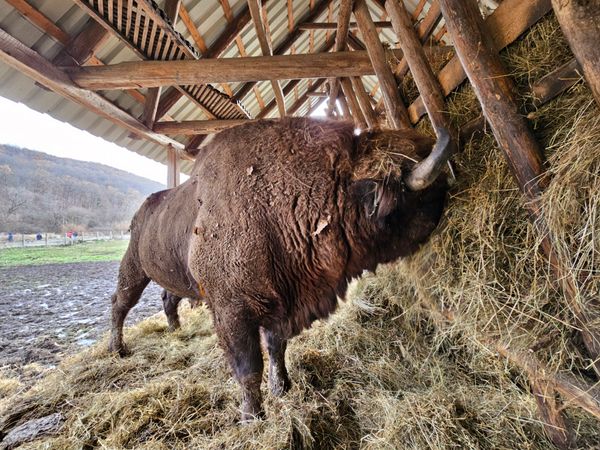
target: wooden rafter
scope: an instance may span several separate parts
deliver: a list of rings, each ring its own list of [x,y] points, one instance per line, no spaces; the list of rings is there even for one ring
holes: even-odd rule
[[[377,127],[378,123],[377,116],[373,110],[368,94],[365,90],[364,85],[360,77],[352,77],[351,80],[352,86],[357,99],[361,111],[370,129]]]
[[[355,125],[358,129],[363,130],[367,129],[368,125],[365,119],[359,104],[351,82],[348,78],[341,78],[340,81],[343,93],[348,102],[348,105],[350,108],[351,115],[354,120]]]
[[[204,57],[209,58],[217,58],[236,40],[244,28],[250,21],[250,13],[248,8],[246,7],[234,18],[230,8],[228,9],[230,16],[226,13],[226,17],[228,17],[228,25],[221,35],[217,39],[208,49]],[[171,88],[162,96],[157,113],[157,120],[160,120],[177,102],[181,98],[183,94],[175,88]],[[221,0],[221,5],[228,4],[225,0]]]
[[[319,0],[318,3],[303,16],[299,20],[295,26],[293,31],[288,34],[281,43],[276,46],[273,51],[273,55],[282,55],[287,52],[301,35],[303,31],[299,29],[299,24],[313,21],[323,13],[331,0]],[[234,98],[238,100],[242,100],[254,86],[255,82],[245,83],[245,84],[239,88],[235,94]],[[314,43],[311,52],[314,52]]]
[[[272,51],[265,26],[267,22],[265,19],[264,24],[261,17],[260,10],[259,0],[247,0],[251,15],[263,56],[272,56]],[[279,83],[276,79],[272,79],[271,82],[272,89],[276,99],[280,117],[286,116],[284,96]]]
[[[232,119],[228,120],[199,120],[178,122],[172,121],[158,122],[154,124],[154,131],[158,133],[170,135],[194,135],[203,134],[203,135],[215,133],[234,126],[252,122],[252,119]]]

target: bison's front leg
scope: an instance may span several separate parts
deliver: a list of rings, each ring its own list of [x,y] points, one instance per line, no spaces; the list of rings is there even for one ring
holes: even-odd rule
[[[264,335],[269,355],[269,373],[268,375],[269,387],[273,395],[278,396],[284,395],[290,388],[291,384],[285,364],[285,353],[287,345],[287,341],[274,332],[264,329]]]
[[[242,391],[241,422],[246,423],[265,416],[262,407],[261,384],[263,369],[263,363],[260,345],[259,326],[248,312],[239,307],[228,311],[215,311],[215,320],[216,330],[236,379],[240,385]]]

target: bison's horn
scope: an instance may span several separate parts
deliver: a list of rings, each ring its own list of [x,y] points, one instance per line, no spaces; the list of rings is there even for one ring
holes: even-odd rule
[[[428,157],[417,164],[411,172],[406,177],[404,181],[406,185],[410,190],[415,191],[421,190],[426,188],[434,182],[442,171],[444,166],[452,154],[454,146],[449,132],[442,127],[437,130],[437,141]]]

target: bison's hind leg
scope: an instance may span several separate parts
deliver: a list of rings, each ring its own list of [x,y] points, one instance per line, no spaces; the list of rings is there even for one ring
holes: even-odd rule
[[[180,323],[178,313],[178,306],[182,298],[170,292],[165,289],[164,288],[161,295],[162,298],[164,311],[166,315],[170,332],[171,331],[174,331],[180,328]]]
[[[143,291],[150,281],[142,269],[137,258],[131,253],[131,243],[120,265],[116,292],[112,295],[111,335],[109,345],[109,351],[116,352],[121,356],[126,356],[129,352],[123,340],[123,325],[126,317],[129,311],[139,300]]]
[[[289,378],[285,363],[285,353],[287,346],[287,340],[281,337],[276,333],[269,330],[263,329],[263,333],[265,340],[269,356],[269,366],[268,381],[270,390],[274,396],[283,396],[291,387],[291,382]]]
[[[251,313],[237,302],[232,302],[227,307],[223,308],[216,307],[214,313],[216,331],[234,374],[242,390],[242,406],[241,423],[247,423],[263,417],[264,413],[262,406],[261,385],[263,369],[263,362],[260,343],[259,327]]]

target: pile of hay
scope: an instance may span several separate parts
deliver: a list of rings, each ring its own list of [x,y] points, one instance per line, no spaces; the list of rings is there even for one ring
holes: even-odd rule
[[[66,418],[60,433],[31,443],[28,448],[132,448],[155,449],[190,448],[392,448],[425,449],[467,448],[544,449],[551,447],[539,419],[526,377],[483,344],[481,339],[503,341],[518,349],[535,349],[535,355],[553,370],[578,375],[592,384],[598,382],[562,294],[556,288],[545,259],[537,251],[538,240],[523,207],[523,200],[491,135],[467,144],[456,160],[458,175],[443,222],[429,245],[408,261],[385,267],[353,284],[348,302],[326,323],[318,323],[288,346],[288,366],[294,387],[283,399],[274,398],[265,392],[267,419],[244,427],[237,425],[239,393],[214,337],[207,309],[184,310],[182,330],[169,335],[164,317],[155,317],[127,330],[126,339],[135,354],[122,360],[105,353],[106,342],[64,361],[56,370],[28,390],[9,380],[0,380],[0,387],[7,396],[0,403],[0,432],[29,419],[59,412]],[[560,252],[580,281],[581,299],[597,298],[600,290],[598,264],[600,253],[600,114],[586,86],[582,83],[531,115],[536,133],[548,152],[551,181],[542,201]],[[570,57],[554,20],[546,19],[504,54],[521,86],[551,70]],[[574,408],[565,409],[582,449],[600,445],[599,423],[591,416]],[[448,105],[460,125],[477,113],[477,103],[468,87],[461,88]],[[436,311],[452,309],[459,321],[440,321]],[[591,302],[582,306],[600,317],[600,306]]]

